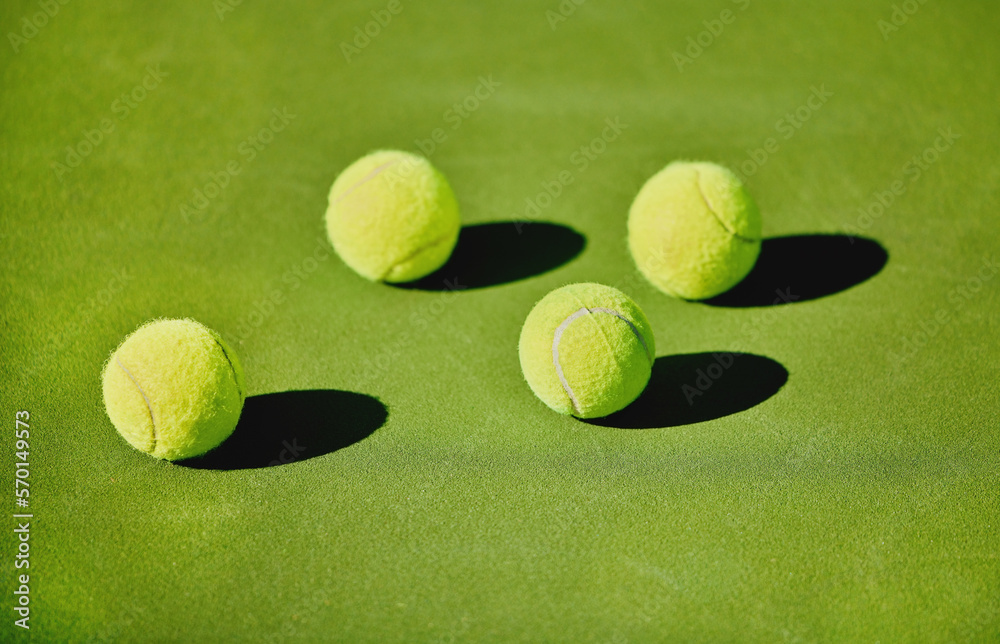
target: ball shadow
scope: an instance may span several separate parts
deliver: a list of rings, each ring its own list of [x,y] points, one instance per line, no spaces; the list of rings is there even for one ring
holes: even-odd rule
[[[322,456],[356,443],[367,437],[384,424],[388,416],[387,408],[375,398],[367,395],[337,390],[308,390],[265,394],[247,398],[236,428],[231,436],[216,449],[203,456],[177,462],[182,466],[199,469],[234,470],[270,467]]]
[[[749,275],[740,283],[727,292],[703,302],[713,306],[738,308],[771,306],[817,299],[844,291],[869,279],[881,271],[888,261],[888,251],[874,239],[844,235],[802,235],[764,239],[757,263]]]
[[[714,420],[749,409],[765,401],[777,393],[788,380],[788,372],[779,362],[766,357],[752,354],[723,352],[674,355],[657,358],[654,363],[651,378],[642,395],[625,409],[603,418],[585,420],[590,424],[604,427],[626,429],[648,429],[672,427]]]
[[[436,272],[417,281],[393,285],[399,288],[432,291],[440,291],[484,288],[513,282],[542,274],[564,265],[579,255],[587,243],[583,235],[569,227],[553,223],[504,221],[463,226],[457,244],[447,263]]]

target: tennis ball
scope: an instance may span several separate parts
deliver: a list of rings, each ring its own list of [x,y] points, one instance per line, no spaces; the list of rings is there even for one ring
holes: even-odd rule
[[[544,403],[557,412],[583,418],[603,417],[626,407],[640,395],[648,383],[655,354],[654,337],[648,320],[637,304],[617,289],[595,283],[580,283],[562,287],[551,292],[536,304],[527,317],[520,336],[519,355],[523,374],[531,389]]]
[[[671,295],[690,300],[708,299],[725,292],[740,282],[753,268],[761,249],[762,225],[758,208],[738,177],[727,169],[713,163],[676,161],[670,164],[646,182],[631,205],[628,221],[628,241],[633,258],[641,272],[659,289]]]
[[[446,178],[423,157],[399,151],[377,151],[356,161],[340,174],[331,187],[326,220],[328,234],[336,252],[351,269],[369,280],[395,283],[415,280],[434,272],[447,261],[458,239],[460,224],[458,204]]]
[[[216,332],[191,319],[164,319],[146,323],[125,339],[108,360],[103,372],[103,396],[108,416],[120,434],[135,448],[160,459],[177,460],[202,455],[222,443],[236,427],[245,399],[244,376],[238,357]]]

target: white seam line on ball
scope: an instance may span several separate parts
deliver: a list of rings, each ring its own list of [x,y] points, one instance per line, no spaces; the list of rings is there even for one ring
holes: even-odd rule
[[[625,322],[630,328],[643,347],[649,361],[652,365],[654,359],[642,334],[632,322],[620,313],[612,309],[602,308],[595,308],[590,311],[593,312],[600,312],[615,316]]]
[[[423,245],[402,259],[394,263],[384,272],[379,281],[383,281],[397,268],[401,265],[416,258],[420,254],[447,241],[451,237],[450,233],[442,236],[428,243]]]
[[[230,371],[239,394],[241,398],[244,398],[236,373],[235,367],[226,350],[222,343],[218,339],[213,336],[213,339],[222,352],[230,367]]]
[[[120,359],[116,355],[115,359],[117,363],[130,379],[136,387],[143,398],[147,406],[151,421],[153,445],[152,451],[155,451],[157,439],[155,424],[155,420],[149,399],[142,388],[125,366],[121,363]]]
[[[748,243],[753,243],[761,240],[743,236],[736,232],[730,229],[718,214],[709,201],[702,188],[701,183],[701,176],[699,171],[695,170],[696,178],[696,184],[700,195],[707,208],[714,218],[727,232],[735,238]]]
[[[644,338],[635,325],[623,315],[615,310],[601,307],[590,309],[585,307],[576,311],[566,318],[557,328],[554,334],[552,349],[553,362],[559,379],[572,404],[573,408],[578,414],[582,412],[577,399],[565,376],[559,360],[558,347],[562,336],[565,330],[573,321],[586,314],[601,313],[609,314],[622,320],[629,326],[643,347],[648,359],[652,365],[653,357]]]
[[[365,183],[373,179],[389,167],[401,162],[400,158],[385,163],[375,168],[366,176],[354,184],[335,199],[333,203],[338,203],[349,195],[355,190]]]
[[[578,414],[582,412],[578,402],[563,372],[558,355],[558,346],[562,335],[566,328],[576,319],[583,315],[589,313],[588,308],[581,308],[565,319],[557,328],[554,334],[552,349],[553,360],[558,377],[565,391],[569,397],[573,408]]]

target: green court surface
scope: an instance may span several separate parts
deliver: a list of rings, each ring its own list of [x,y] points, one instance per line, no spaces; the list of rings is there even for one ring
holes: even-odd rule
[[[999,17],[993,5],[978,0],[808,3],[789,0],[460,2],[11,1],[0,4],[0,253],[0,372],[3,641],[700,642],[987,642],[1000,640],[1000,282]],[[243,360],[250,394],[234,436],[204,459],[171,464],[136,451],[119,436],[104,412],[99,374],[110,353],[138,324],[157,317],[192,317],[221,333]],[[757,268],[737,289],[707,303],[664,296],[636,272],[624,238],[628,207],[644,181],[674,159],[708,159],[740,172],[763,213],[765,242]],[[584,281],[616,285],[641,304],[655,331],[657,357],[647,392],[625,412],[589,423],[556,414],[532,395],[520,372],[516,342],[532,304],[557,286]],[[441,272],[404,287],[366,282],[333,255],[322,221],[335,176],[359,156],[384,147],[423,153],[450,179],[465,224],[455,254]],[[14,442],[18,411],[28,411],[28,449]],[[28,597],[30,631],[15,625],[20,598]]]

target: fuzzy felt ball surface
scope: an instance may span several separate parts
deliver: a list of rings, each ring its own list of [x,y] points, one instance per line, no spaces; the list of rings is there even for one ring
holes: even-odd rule
[[[579,283],[562,287],[551,292],[536,304],[527,317],[520,336],[519,353],[523,374],[533,392],[547,405],[557,412],[583,418],[603,417],[624,408],[639,396],[649,381],[655,354],[654,336],[648,320],[636,303],[618,289],[594,283]]]
[[[198,322],[188,319],[163,319],[144,324],[125,339],[107,361],[103,375],[103,395],[107,414],[118,431],[133,447],[160,459],[177,460],[203,455],[221,443],[234,431],[245,399],[244,375],[237,356],[218,334]]]
[[[369,280],[396,283],[413,281],[434,272],[447,261],[457,241],[461,223],[457,201],[446,178],[422,156],[392,150],[375,152],[356,161],[341,173],[331,187],[326,218],[327,231],[335,251],[350,268]]]
[[[628,221],[628,240],[631,253],[639,269],[659,289],[671,295],[690,300],[704,300],[725,292],[740,282],[753,268],[761,249],[762,223],[758,208],[738,177],[729,170],[713,163],[677,161],[670,164],[647,181],[632,204]]]

